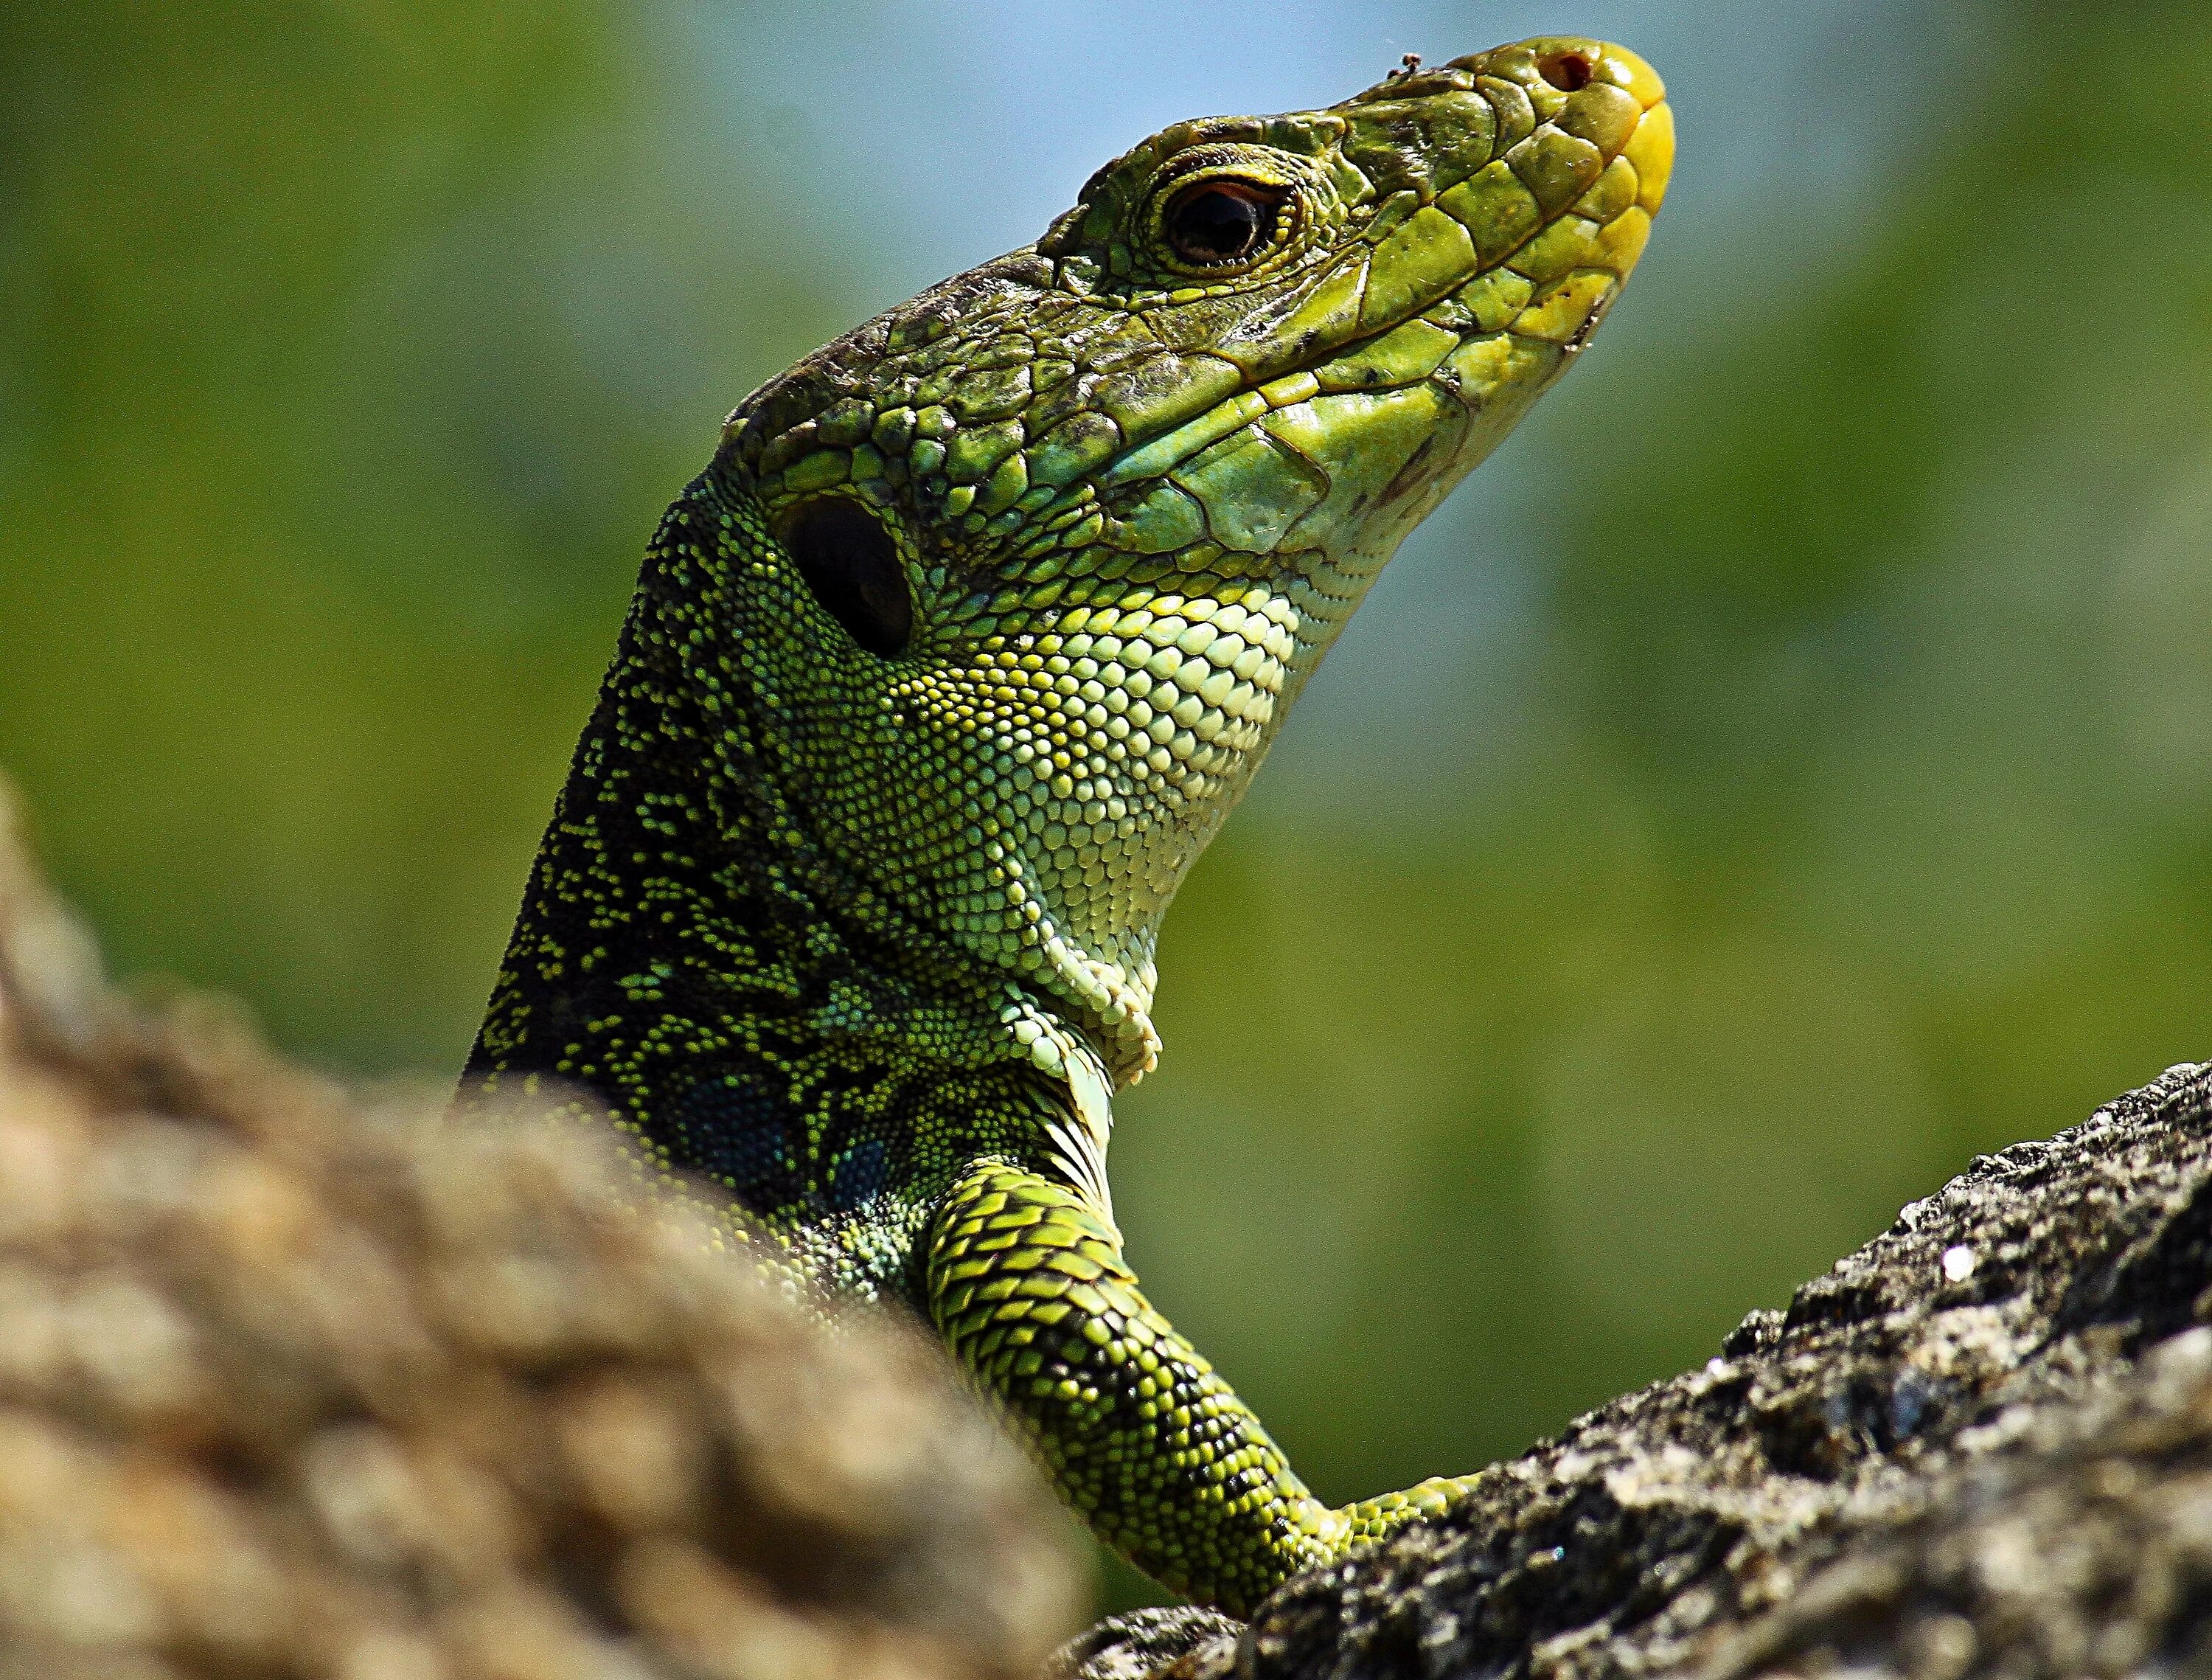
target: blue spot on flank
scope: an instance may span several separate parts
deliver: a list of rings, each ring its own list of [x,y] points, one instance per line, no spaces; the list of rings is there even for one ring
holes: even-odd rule
[[[837,1211],[853,1211],[881,1193],[888,1181],[888,1153],[884,1140],[871,1137],[858,1141],[837,1160],[833,1169],[829,1197],[831,1207]]]
[[[785,1105],[769,1098],[740,1072],[726,1072],[707,1077],[687,1092],[664,1123],[667,1142],[678,1160],[727,1184],[744,1204],[764,1214],[787,1207],[798,1190],[798,1161],[790,1144]]]

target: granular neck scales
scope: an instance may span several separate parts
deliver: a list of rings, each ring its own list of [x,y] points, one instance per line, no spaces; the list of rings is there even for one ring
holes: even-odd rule
[[[1401,74],[1328,111],[1179,123],[1101,170],[1038,242],[937,287],[801,362],[739,406],[711,464],[663,518],[605,684],[539,855],[468,1077],[492,1088],[554,1074],[634,1137],[642,1160],[689,1180],[830,1293],[897,1300],[925,1316],[1103,1537],[1171,1586],[1241,1610],[1288,1574],[1449,1500],[1455,1481],[1336,1510],[1315,1501],[1236,1396],[1143,1298],[1121,1253],[1104,1176],[1112,1092],[1153,1066],[1154,940],[1176,887],[1246,787],[1291,702],[1399,542],[1503,436],[1585,345],[1639,256],[1672,162],[1672,121],[1658,79],[1632,54],[1596,41],[1547,39]]]

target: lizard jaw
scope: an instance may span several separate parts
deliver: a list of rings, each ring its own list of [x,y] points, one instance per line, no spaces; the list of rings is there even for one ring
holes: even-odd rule
[[[1598,42],[1547,40],[1496,50],[1391,80],[1323,112],[1178,124],[1104,169],[1040,243],[945,283],[805,361],[739,406],[720,456],[736,503],[767,532],[732,617],[770,696],[806,695],[804,709],[768,704],[762,719],[827,846],[861,886],[963,953],[981,975],[1052,997],[1121,1085],[1153,1064],[1153,953],[1159,922],[1185,874],[1242,794],[1297,693],[1400,542],[1573,361],[1637,261],[1671,166],[1672,122],[1659,80],[1634,56]],[[774,533],[827,497],[880,527],[911,591],[914,640],[887,654],[856,642],[798,580]],[[1206,170],[1271,174],[1297,197],[1296,239],[1229,276],[1177,276],[1146,229],[1195,156]]]
[[[1089,564],[1168,547],[1170,537],[1194,532],[1228,548],[1237,576],[1225,586],[1128,589],[1115,604],[1059,615],[1025,643],[1037,655],[1099,666],[1115,716],[1149,733],[1143,764],[1156,780],[1117,894],[1054,892],[1050,846],[1031,861],[1048,936],[1042,948],[1062,983],[1104,1010],[1125,1073],[1150,1067],[1157,1050],[1149,1020],[1153,937],[1175,891],[1245,790],[1297,696],[1401,541],[1497,444],[1578,356],[1637,264],[1672,168],[1673,119],[1657,77],[1630,54],[1587,43],[1537,42],[1504,51],[1527,62],[1571,49],[1610,69],[1635,108],[1597,152],[1589,186],[1566,206],[1537,216],[1516,245],[1430,295],[1398,287],[1407,312],[1376,325],[1360,310],[1390,257],[1434,274],[1449,271],[1422,245],[1485,247],[1430,208],[1415,210],[1351,270],[1320,280],[1269,338],[1277,344],[1330,338],[1321,324],[1350,319],[1369,326],[1309,362],[1244,388],[1110,462],[1094,479],[1105,515]],[[1484,172],[1493,216],[1516,226],[1497,206],[1504,165]],[[1133,807],[1146,787],[1113,782]],[[1115,661],[1138,673],[1112,679]]]

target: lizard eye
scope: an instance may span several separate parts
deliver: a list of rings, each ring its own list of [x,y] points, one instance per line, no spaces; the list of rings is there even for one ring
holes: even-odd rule
[[[830,495],[799,503],[782,520],[779,537],[815,600],[864,649],[884,659],[895,656],[905,648],[913,629],[914,606],[895,541],[878,519],[860,503],[847,496]]]
[[[1242,264],[1274,243],[1286,194],[1282,189],[1238,179],[1213,178],[1195,182],[1174,193],[1161,213],[1160,228],[1177,259],[1195,268],[1225,269]]]

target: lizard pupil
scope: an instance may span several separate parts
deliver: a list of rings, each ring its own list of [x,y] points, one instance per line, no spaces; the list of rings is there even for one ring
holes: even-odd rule
[[[847,496],[819,497],[799,504],[781,522],[781,539],[816,601],[867,652],[886,659],[904,649],[913,630],[913,604],[896,547],[889,532],[867,508]]]
[[[1274,196],[1243,182],[1211,180],[1194,185],[1176,195],[1168,205],[1163,221],[1167,237],[1179,258],[1198,266],[1218,266],[1240,261],[1252,254],[1274,228],[1278,201]]]

